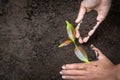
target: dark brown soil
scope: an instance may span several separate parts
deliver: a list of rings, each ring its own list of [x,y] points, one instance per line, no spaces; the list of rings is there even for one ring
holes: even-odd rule
[[[60,48],[59,50],[58,46],[60,43],[67,39],[66,27],[65,20],[69,21],[75,25],[74,21],[76,18],[79,8],[79,4],[81,3],[76,0],[11,0],[3,7],[1,7],[0,12],[0,80],[62,80],[60,75],[59,72],[61,70],[61,66],[67,63],[79,63],[81,62],[75,55],[73,51],[74,47],[72,44],[66,47]],[[89,60],[95,60],[95,56],[93,52],[90,48],[90,44],[94,44],[97,47],[115,64],[116,64],[120,63],[120,31],[120,9],[118,1],[113,3],[117,5],[113,5],[109,14],[106,19],[99,27],[88,43],[81,45],[87,52],[89,56]]]
[[[93,28],[96,24],[97,23],[97,19],[96,19],[98,15],[97,11],[92,11],[87,13],[86,13],[84,17],[80,27],[79,30],[81,37],[86,37],[87,36],[89,31],[93,29]]]

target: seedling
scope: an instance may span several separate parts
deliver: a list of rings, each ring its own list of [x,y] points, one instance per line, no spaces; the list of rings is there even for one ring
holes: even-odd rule
[[[88,57],[85,51],[82,47],[76,45],[75,39],[76,31],[77,26],[75,29],[72,24],[67,21],[66,20],[67,28],[66,26],[68,37],[68,39],[58,46],[59,48],[65,46],[70,45],[68,44],[73,43],[75,47],[74,51],[77,57],[82,61],[86,63],[90,63],[88,59]]]

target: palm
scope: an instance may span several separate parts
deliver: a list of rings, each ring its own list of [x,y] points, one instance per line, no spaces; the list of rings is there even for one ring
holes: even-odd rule
[[[78,17],[75,22],[80,24],[81,22],[82,24],[82,21],[86,12],[90,12],[92,10],[96,10],[98,13],[97,19],[97,23],[93,28],[93,29],[89,31],[87,36],[83,39],[82,39],[78,30],[79,30],[79,25],[76,31],[77,32],[76,37],[77,38],[79,38],[79,43],[86,43],[89,39],[94,33],[95,31],[103,20],[104,20],[108,13],[111,5],[111,0],[83,0],[80,7],[80,11],[79,12]]]

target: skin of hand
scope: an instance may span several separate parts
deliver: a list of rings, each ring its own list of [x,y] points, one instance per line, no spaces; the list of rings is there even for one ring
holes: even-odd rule
[[[77,34],[76,32],[76,38],[79,38],[79,43],[82,43],[80,44],[85,43],[89,40],[89,39],[94,33],[95,31],[103,20],[104,20],[108,13],[110,9],[111,4],[111,0],[83,0],[81,3],[80,9],[78,15],[78,16],[75,22],[78,23],[82,23],[82,21],[86,12],[90,12],[92,10],[96,10],[98,13],[97,19],[97,23],[93,28],[93,29],[89,31],[87,37],[86,37],[82,39],[78,30],[79,30],[79,26],[76,30]]]
[[[61,74],[63,79],[70,80],[120,80],[119,74],[120,74],[120,65],[116,67],[117,66],[113,64],[107,57],[102,54],[102,53],[98,48],[94,47],[93,46],[93,51],[94,49],[95,53],[99,54],[98,59],[97,61],[94,61],[89,64],[85,63],[81,63],[67,64],[62,66],[62,70],[60,71],[60,75]],[[118,76],[119,78],[117,78]]]

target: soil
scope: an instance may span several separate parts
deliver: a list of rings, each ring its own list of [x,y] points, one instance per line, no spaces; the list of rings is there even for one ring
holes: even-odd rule
[[[79,29],[80,34],[82,38],[87,36],[89,31],[93,29],[93,28],[96,24],[97,22],[97,18],[98,14],[97,11],[91,11],[87,13],[86,13],[83,19]]]
[[[79,8],[79,5],[81,1],[75,0],[10,0],[7,4],[0,8],[0,80],[62,80],[61,76],[59,73],[60,70],[62,65],[70,63],[81,63],[81,62],[75,55],[73,51],[74,47],[73,44],[70,45],[66,47],[60,48],[58,48],[58,45],[62,42],[67,39],[66,27],[65,20],[69,20],[72,24],[76,25],[74,21],[76,19]],[[90,39],[88,43],[81,45],[86,51],[88,53],[89,59],[90,60],[92,61],[96,59],[94,52],[90,49],[90,45],[93,44],[97,47],[115,64],[119,64],[120,62],[120,50],[119,52],[120,46],[119,48],[120,42],[120,19],[119,21],[120,15],[120,1],[114,0],[118,2],[113,2],[113,4],[111,10],[109,14],[102,24],[99,27],[94,34]],[[86,33],[88,31],[86,30],[82,32]],[[86,23],[89,22],[90,21],[86,21]],[[84,28],[86,28],[86,29],[90,26]],[[87,25],[84,24],[83,26]]]

